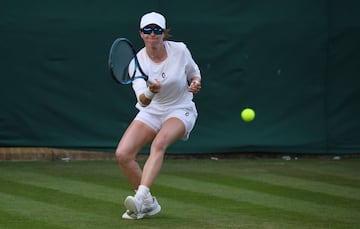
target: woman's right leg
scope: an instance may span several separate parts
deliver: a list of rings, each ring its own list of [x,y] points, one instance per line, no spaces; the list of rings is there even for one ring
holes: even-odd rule
[[[136,161],[136,157],[139,151],[150,142],[155,138],[156,132],[152,128],[140,121],[134,120],[129,126],[122,137],[120,141],[116,150],[116,156],[119,166],[126,176],[134,189],[135,191],[140,184],[142,173],[141,169],[139,165]]]

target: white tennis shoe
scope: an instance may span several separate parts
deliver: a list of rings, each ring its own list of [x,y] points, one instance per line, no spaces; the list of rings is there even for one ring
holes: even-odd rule
[[[136,214],[140,212],[141,210],[141,208],[143,204],[142,200],[141,202],[134,197],[133,196],[129,196],[125,198],[124,204],[126,208],[127,209],[131,212],[135,213]]]
[[[146,216],[152,216],[160,212],[161,211],[161,207],[158,202],[156,198],[154,196],[153,198],[153,202],[150,204],[144,203],[141,209],[141,213],[145,214],[143,215]]]
[[[144,216],[144,214],[140,213],[136,213],[129,211],[131,210],[126,210],[126,211],[122,216],[123,219],[127,219],[131,220],[142,219]]]
[[[133,220],[145,218],[143,217],[148,216],[152,216],[160,212],[161,211],[161,207],[155,197],[153,197],[153,202],[150,204],[145,204],[141,203],[136,199],[132,196],[128,196],[125,200],[124,203],[127,209],[127,210],[122,216],[123,219],[129,219]]]

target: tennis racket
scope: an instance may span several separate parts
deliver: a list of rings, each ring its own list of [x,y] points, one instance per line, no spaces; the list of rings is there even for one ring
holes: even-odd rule
[[[118,83],[125,85],[130,84],[133,80],[141,78],[147,81],[151,84],[155,83],[154,80],[150,79],[143,71],[136,55],[136,52],[132,44],[128,39],[124,38],[117,38],[113,43],[110,50],[108,64],[109,69],[112,76]]]

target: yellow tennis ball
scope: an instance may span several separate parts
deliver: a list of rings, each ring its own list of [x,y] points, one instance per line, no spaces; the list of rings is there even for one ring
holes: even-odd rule
[[[245,108],[241,113],[241,115],[242,119],[246,122],[250,122],[254,120],[255,116],[255,111],[253,109],[249,108]]]

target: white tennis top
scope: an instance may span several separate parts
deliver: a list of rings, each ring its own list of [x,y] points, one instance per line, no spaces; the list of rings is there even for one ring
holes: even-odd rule
[[[185,108],[194,107],[193,98],[193,94],[188,91],[189,83],[194,76],[201,77],[200,71],[197,65],[193,59],[190,52],[184,43],[171,41],[164,41],[165,46],[167,53],[167,57],[162,63],[154,63],[147,54],[145,48],[141,49],[137,54],[138,59],[144,73],[148,75],[150,78],[159,80],[161,83],[161,88],[159,93],[155,94],[150,104],[143,108],[138,102],[136,105],[137,109],[142,110],[146,110],[151,113],[161,114],[175,108]],[[140,78],[133,81],[132,85],[138,100],[140,95],[147,89],[146,81]],[[141,74],[139,71],[137,74]]]

